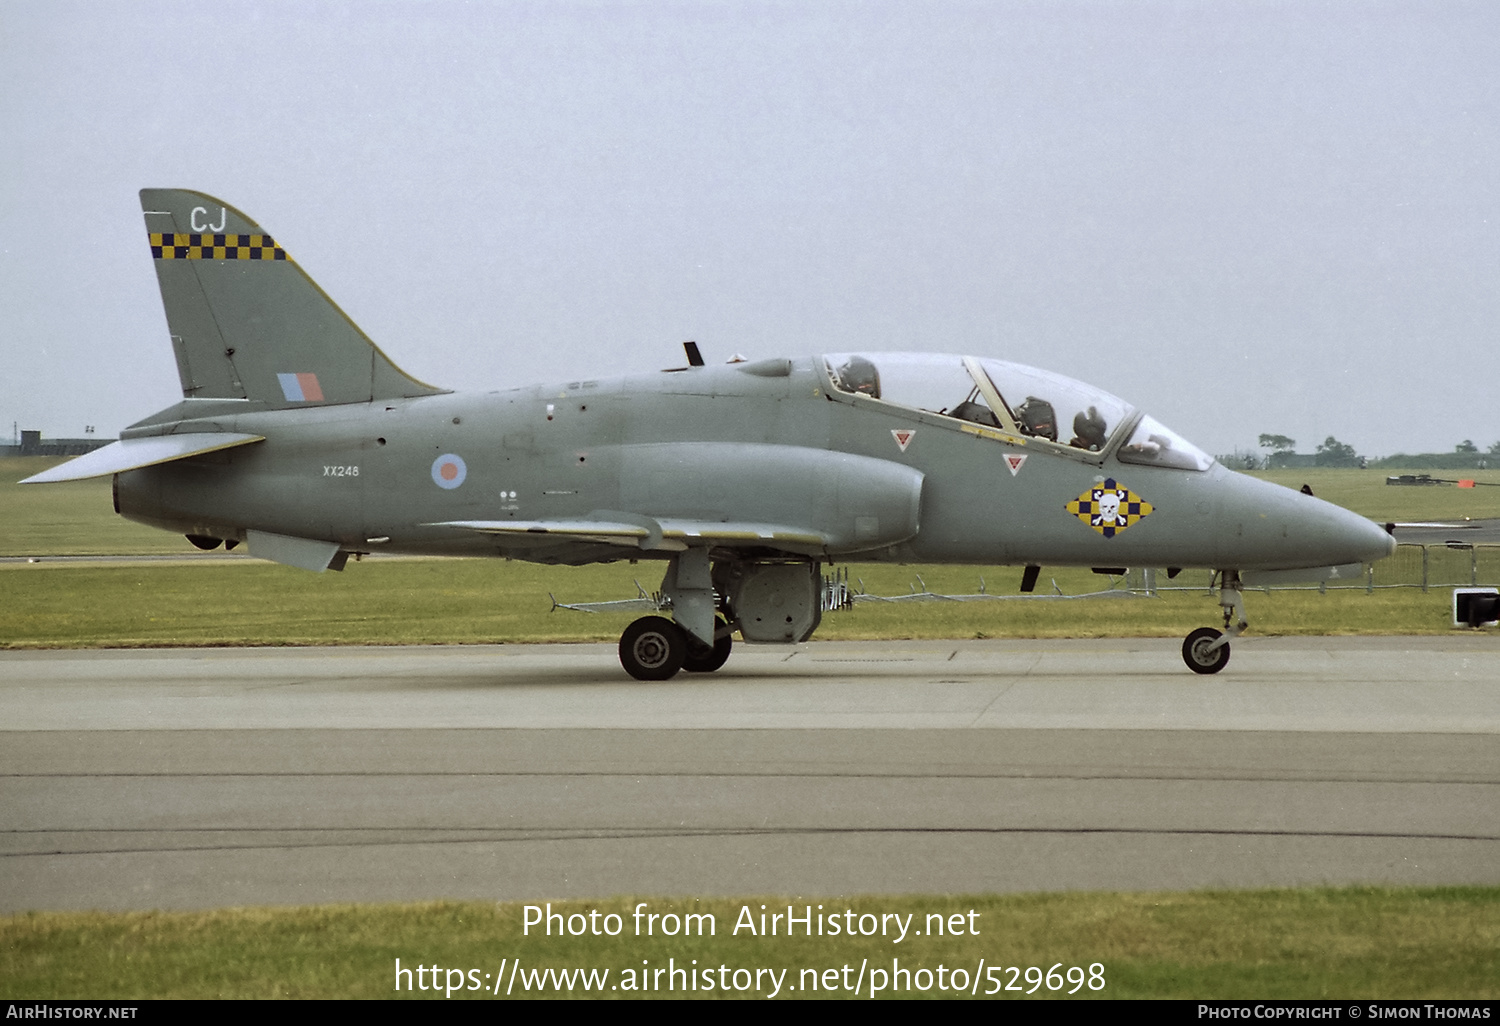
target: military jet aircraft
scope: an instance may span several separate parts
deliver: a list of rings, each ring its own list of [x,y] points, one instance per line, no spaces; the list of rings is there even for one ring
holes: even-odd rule
[[[646,558],[666,563],[661,592],[671,615],[641,617],[624,631],[618,648],[625,671],[642,681],[722,667],[736,632],[747,642],[798,643],[812,636],[824,611],[822,565],[856,560],[1019,566],[1029,592],[1042,565],[1215,570],[1225,629],[1202,627],[1184,639],[1183,660],[1196,673],[1217,673],[1246,625],[1241,580],[1257,572],[1330,573],[1391,554],[1395,540],[1378,525],[1319,499],[1231,472],[1143,410],[1083,382],[992,357],[854,351],[707,366],[690,343],[687,366],[612,380],[590,379],[486,392],[456,392],[418,382],[393,364],[260,226],[229,204],[199,192],[147,188],[140,195],[184,399],[126,429],[115,443],[27,480],[40,483],[112,475],[115,511],[130,519],[184,534],[198,548],[247,546],[251,555],[315,571],[342,570],[349,556],[374,552],[509,557],[554,565]]]

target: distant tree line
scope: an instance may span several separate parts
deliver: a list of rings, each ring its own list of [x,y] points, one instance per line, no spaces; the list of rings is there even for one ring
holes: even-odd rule
[[[1269,451],[1259,460],[1254,453],[1236,454],[1232,459],[1234,465],[1243,464],[1253,469],[1286,467],[1397,468],[1480,469],[1500,465],[1500,439],[1493,443],[1483,453],[1471,439],[1462,440],[1450,453],[1397,454],[1378,459],[1361,456],[1354,447],[1330,435],[1310,454],[1296,453],[1296,440],[1282,434],[1264,433],[1258,436],[1259,447]]]

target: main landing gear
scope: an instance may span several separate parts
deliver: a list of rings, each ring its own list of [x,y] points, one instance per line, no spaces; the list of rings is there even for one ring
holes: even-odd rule
[[[732,633],[738,632],[746,642],[792,644],[808,640],[821,620],[824,591],[819,562],[810,559],[722,560],[711,564],[707,548],[689,549],[672,557],[664,578],[658,609],[670,607],[672,619],[649,615],[630,624],[619,641],[619,655],[623,667],[634,679],[656,681],[669,679],[680,670],[705,674],[722,668],[732,651]]]
[[[635,679],[649,681],[666,680],[675,675],[682,667],[686,656],[687,640],[685,633],[673,622],[663,617],[649,616],[634,621],[623,631],[619,644],[619,657],[624,668]]]
[[[732,645],[731,629],[724,617],[721,615],[716,618],[714,641],[712,646],[705,645],[693,637],[685,635],[687,649],[682,667],[686,671],[704,673],[716,671],[726,663],[731,653]]]
[[[1183,660],[1190,669],[1199,674],[1214,674],[1223,669],[1229,661],[1230,655],[1229,641],[1242,633],[1248,626],[1245,616],[1239,571],[1225,570],[1220,573],[1219,602],[1223,611],[1224,631],[1206,627],[1194,630],[1185,638],[1182,649]]]
[[[732,647],[731,628],[723,616],[716,618],[714,643],[711,647],[692,637],[671,620],[658,616],[648,616],[635,621],[625,629],[619,643],[619,656],[623,667],[635,680],[656,681],[670,679],[680,670],[704,673],[719,670],[729,658]]]

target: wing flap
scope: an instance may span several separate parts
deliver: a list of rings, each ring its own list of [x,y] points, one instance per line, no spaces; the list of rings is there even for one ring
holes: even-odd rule
[[[669,539],[704,540],[727,544],[786,544],[823,546],[830,540],[822,533],[785,525],[736,522],[711,522],[668,519],[662,521],[663,537]]]
[[[641,547],[640,543],[649,539],[651,532],[649,528],[635,524],[601,521],[578,520],[529,521],[507,520],[503,521],[456,521],[432,523],[423,526],[447,527],[521,539],[540,541],[545,540],[585,541],[634,547]]]
[[[597,542],[647,550],[679,551],[694,543],[730,545],[812,548],[822,549],[829,540],[821,533],[791,526],[760,523],[703,521],[672,519],[656,521],[640,518],[642,523],[597,520],[491,521],[452,521],[428,525],[457,528],[506,537]]]
[[[216,433],[190,433],[123,439],[28,478],[19,483],[53,483],[105,476],[262,441],[264,436],[250,434]]]

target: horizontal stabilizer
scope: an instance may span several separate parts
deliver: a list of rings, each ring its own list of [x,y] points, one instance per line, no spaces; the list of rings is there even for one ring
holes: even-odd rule
[[[646,550],[680,551],[697,542],[726,545],[787,547],[822,549],[829,541],[821,533],[783,525],[666,519],[657,522],[641,516],[638,522],[578,520],[516,521],[455,521],[429,525],[451,527],[519,539],[583,541],[618,545]]]
[[[262,441],[265,436],[233,433],[191,433],[126,439],[120,440],[58,466],[25,479],[22,483],[51,483],[77,480],[110,475]]]

